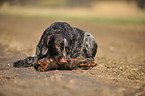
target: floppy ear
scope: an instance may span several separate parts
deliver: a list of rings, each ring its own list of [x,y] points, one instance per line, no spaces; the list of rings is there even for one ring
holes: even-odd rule
[[[39,58],[46,56],[45,57],[47,56],[48,58],[49,54],[49,44],[51,37],[52,36],[45,36],[41,38],[36,48],[36,54],[38,57]]]
[[[43,46],[42,49],[42,55],[46,55],[48,52],[48,47],[47,46]]]

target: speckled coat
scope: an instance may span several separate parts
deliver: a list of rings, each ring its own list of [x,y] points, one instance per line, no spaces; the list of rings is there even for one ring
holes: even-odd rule
[[[66,54],[67,56],[68,54],[70,58],[94,58],[96,54],[97,50],[97,43],[95,41],[94,37],[89,33],[81,30],[77,28],[71,27],[68,23],[62,22],[56,22],[52,24],[43,32],[43,33],[39,42],[36,48],[36,55],[28,57],[27,56],[24,60],[20,60],[14,63],[14,66],[22,66],[26,67],[33,66],[39,59],[46,58],[51,58],[52,54],[53,54],[52,51],[50,51],[51,46],[50,45],[51,42],[53,42],[52,37],[56,35],[57,34],[61,34],[63,38],[67,41],[69,48],[70,51],[67,53]],[[53,50],[55,50],[54,48]]]

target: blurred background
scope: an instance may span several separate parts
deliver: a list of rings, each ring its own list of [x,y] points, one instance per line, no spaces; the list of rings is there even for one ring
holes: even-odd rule
[[[39,40],[40,36],[47,26],[48,26],[52,23],[58,21],[64,21],[69,23],[73,26],[79,27],[79,28],[89,32],[93,34],[97,40],[98,42],[102,42],[102,38],[105,38],[109,36],[109,34],[115,34],[110,32],[116,32],[114,33],[119,34],[119,32],[124,35],[121,31],[123,27],[125,31],[125,32],[131,29],[138,33],[139,30],[144,31],[145,27],[145,0],[0,0],[0,20],[1,24],[0,27],[1,39],[3,38],[3,39],[10,35],[9,38],[12,38],[14,41],[14,36],[13,38],[12,34],[18,34],[17,38],[18,40],[22,40],[22,36],[19,38],[22,34],[28,36],[26,35],[30,34],[29,36],[34,38],[28,38],[32,40],[34,43],[35,41],[35,47]],[[32,47],[32,42],[29,45],[27,41],[27,45]],[[112,35],[110,35],[110,39],[115,40],[111,38]],[[29,49],[31,49],[31,50],[36,48],[34,47]],[[5,41],[1,40],[2,44]],[[103,37],[104,33],[105,34],[107,35]],[[23,39],[26,40],[25,36]],[[120,28],[118,29],[114,30],[116,29],[114,28]],[[12,41],[11,39],[8,41]]]
[[[4,43],[4,39],[9,37],[8,42],[15,40],[12,46],[16,46],[14,48],[19,46],[23,46],[23,40],[18,46],[14,44],[22,40],[22,38],[25,42],[26,38],[25,36],[30,37],[28,42],[27,43],[27,47],[23,48],[18,48],[20,49],[24,49],[28,47],[29,50],[34,51],[31,54],[35,52],[35,47],[40,37],[43,32],[48,26],[54,22],[59,21],[67,22],[74,26],[89,32],[93,34],[100,45],[103,44],[107,46],[109,46],[103,43],[102,42],[103,37],[105,39],[109,38],[110,42],[115,41],[114,37],[112,40],[113,35],[115,32],[118,36],[121,36],[117,34],[122,34],[123,37],[119,37],[121,38],[125,38],[123,33],[121,32],[130,32],[130,30],[133,30],[138,34],[140,30],[144,32],[145,26],[145,0],[0,0],[0,23],[1,21],[0,28],[1,40],[2,44]],[[19,35],[23,35],[24,39],[23,37]],[[10,45],[9,43],[5,45]],[[116,34],[115,37],[117,38]],[[119,29],[114,29],[117,28]],[[30,34],[29,36],[27,35]],[[110,39],[109,37],[110,34]],[[34,42],[33,44],[31,43]]]
[[[13,14],[22,15],[41,16],[45,16],[43,17],[52,16],[59,17],[61,16],[66,17],[70,16],[71,17],[77,17],[81,16],[86,17],[94,17],[109,18],[116,17],[131,18],[144,18],[145,16],[145,0],[0,0],[0,13],[3,14]]]

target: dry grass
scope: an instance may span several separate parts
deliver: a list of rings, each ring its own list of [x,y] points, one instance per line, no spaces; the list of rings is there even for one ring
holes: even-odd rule
[[[113,23],[112,25],[109,21],[109,26],[107,26],[103,23],[107,21],[101,21],[98,23],[94,23],[93,19],[89,22],[85,21],[85,19],[81,20],[75,19],[69,19],[65,20],[65,18],[57,17],[57,19],[51,18],[51,16],[46,18],[36,18],[35,15],[31,17],[27,16],[19,17],[16,13],[20,12],[13,13],[6,11],[9,14],[0,16],[0,49],[4,51],[0,51],[0,95],[9,96],[9,95],[13,96],[17,96],[22,95],[26,96],[56,95],[78,96],[82,95],[87,96],[93,95],[91,96],[96,96],[96,94],[100,96],[117,96],[115,95],[124,96],[126,93],[130,95],[133,91],[133,95],[138,94],[144,94],[145,76],[145,48],[144,41],[145,31],[144,24],[140,24],[136,23],[132,25],[124,24],[120,24]],[[99,46],[97,55],[95,59],[98,64],[97,66],[91,69],[87,70],[75,70],[71,71],[63,70],[54,70],[46,72],[38,72],[33,68],[25,68],[17,69],[12,66],[13,62],[19,59],[23,59],[27,55],[33,55],[37,44],[43,31],[45,30],[45,28],[55,21],[67,21],[73,26],[80,28],[86,31],[91,33],[95,38]],[[18,16],[11,16],[12,14]],[[2,10],[0,12],[5,12]],[[6,15],[10,14],[10,16]],[[98,20],[94,21],[97,22]],[[6,14],[2,13],[0,14]]]

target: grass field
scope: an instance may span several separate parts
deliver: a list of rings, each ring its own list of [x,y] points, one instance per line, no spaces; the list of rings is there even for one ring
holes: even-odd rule
[[[81,96],[79,95],[88,96],[97,96],[95,95],[104,96],[144,96],[145,94],[144,88],[145,84],[145,26],[145,20],[142,16],[138,17],[107,17],[102,17],[91,15],[85,15],[85,13],[80,13],[76,16],[66,12],[66,9],[63,14],[62,11],[54,12],[51,9],[50,13],[46,13],[41,10],[31,9],[20,9],[22,8],[16,9],[15,8],[10,10],[2,9],[0,11],[0,61],[0,96],[42,96],[46,95],[57,96]],[[72,26],[77,27],[85,31],[90,32],[94,36],[96,41],[98,45],[98,52],[95,58],[96,63],[97,61],[97,66],[88,70],[81,70],[81,69],[69,71],[67,70],[53,70],[46,72],[37,72],[33,67],[27,68],[13,68],[13,62],[17,60],[25,58],[27,56],[35,54],[35,48],[44,30],[52,23],[57,21],[63,21],[68,22]],[[35,10],[34,14],[32,10]],[[40,11],[36,13],[35,11]]]
[[[51,18],[53,20],[72,21],[78,21],[88,23],[94,23],[110,25],[114,24],[114,25],[118,24],[123,25],[133,25],[144,26],[145,24],[145,15],[144,11],[136,11],[130,15],[129,15],[126,13],[121,13],[120,12],[121,16],[116,16],[117,12],[116,14],[110,11],[110,13],[106,14],[104,14],[107,10],[103,13],[99,12],[99,13],[103,15],[99,15],[98,13],[95,13],[99,10],[95,10],[91,8],[90,9],[80,8],[53,8],[55,9],[49,8],[44,8],[22,7],[10,7],[6,8],[1,8],[0,10],[0,14],[5,15],[18,16],[25,17],[29,16],[28,17],[46,18],[44,19]],[[113,14],[110,16],[108,15]]]

